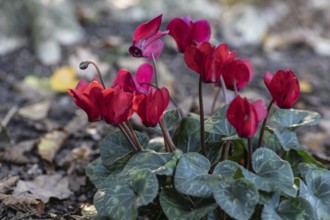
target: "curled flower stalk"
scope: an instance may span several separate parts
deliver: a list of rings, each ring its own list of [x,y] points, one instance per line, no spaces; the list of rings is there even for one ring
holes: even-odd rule
[[[200,142],[202,154],[206,157],[207,157],[207,153],[205,145],[205,133],[204,116],[204,111],[203,100],[202,83],[202,79],[200,76],[199,83],[199,98],[200,116]]]

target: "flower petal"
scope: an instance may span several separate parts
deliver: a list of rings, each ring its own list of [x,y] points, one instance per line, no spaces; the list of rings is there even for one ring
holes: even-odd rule
[[[146,39],[157,33],[160,27],[162,19],[162,14],[160,14],[160,15],[147,22],[142,24],[137,27],[134,33],[133,37],[133,41],[138,41],[142,39]]]

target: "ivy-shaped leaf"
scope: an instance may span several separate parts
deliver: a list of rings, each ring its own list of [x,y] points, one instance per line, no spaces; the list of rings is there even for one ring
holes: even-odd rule
[[[297,190],[294,184],[294,177],[289,163],[283,160],[279,157],[272,151],[266,148],[259,148],[254,152],[252,162],[252,166],[256,174],[252,173],[241,167],[244,177],[252,182],[256,185],[258,189],[268,192],[279,192],[294,197],[296,196]]]
[[[221,162],[214,168],[213,173],[214,174],[218,174],[226,178],[233,178],[236,173],[240,168],[240,165],[233,161],[227,160]]]
[[[115,131],[107,136],[101,141],[99,145],[102,162],[105,167],[110,168],[113,163],[114,163],[122,157],[128,154],[132,151],[132,148],[130,144],[122,133],[121,131]],[[136,133],[136,134],[140,143],[142,147],[146,147],[149,141],[149,138],[145,135],[141,133],[137,132]]]
[[[301,150],[297,151],[295,150],[291,150],[285,153],[284,159],[290,163],[295,177],[299,175],[299,165],[302,163],[306,163],[313,164],[320,168],[325,168],[323,164],[322,164],[315,159],[305,150]]]
[[[219,134],[226,137],[235,135],[235,131],[234,127],[230,124],[228,120],[227,121],[226,113],[228,106],[229,105],[225,105],[213,115],[206,120],[205,123],[205,131],[211,133]]]
[[[171,130],[177,126],[178,126],[181,120],[180,111],[177,107],[176,109],[168,110],[163,114],[163,118],[168,130],[170,131]]]
[[[314,125],[318,124],[320,117],[319,113],[310,111],[303,110],[289,109],[279,109],[272,115],[271,120],[280,126],[284,128],[296,128],[301,126]]]
[[[195,114],[188,114],[188,116],[182,120],[174,135],[173,140],[174,143],[176,147],[184,152],[184,153],[189,152],[198,152],[200,149],[200,129],[199,116]]]
[[[256,204],[258,203],[259,197],[258,191],[254,184],[247,180],[243,179],[227,179],[219,182],[216,186],[214,192],[214,197],[217,203],[227,214],[233,218],[237,219],[246,220],[250,219],[254,211]]]
[[[300,181],[300,196],[308,201],[312,206],[315,210],[320,220],[325,220],[330,219],[330,171],[326,170],[316,169],[318,170],[312,170],[308,171],[304,177],[306,184],[302,181]]]
[[[302,198],[298,197],[294,198],[292,198],[285,200],[283,200],[277,208],[276,211],[279,216],[284,220],[293,220],[291,219],[308,220],[317,219],[314,208],[313,208],[309,202]]]
[[[278,141],[285,151],[289,151],[290,149],[299,150],[303,149],[300,145],[296,134],[295,132],[287,129],[280,130],[274,129],[274,133],[278,140]]]
[[[158,175],[161,175],[172,176],[174,172],[177,163],[182,154],[183,153],[179,150],[174,151],[176,152],[170,153],[158,153],[151,150],[147,151],[140,152],[134,155],[128,162],[125,167],[124,171],[128,171],[132,169],[149,169],[154,173]]]
[[[137,169],[129,171],[131,172],[120,173],[116,175],[111,175],[104,183],[101,189],[98,190],[94,197],[94,204],[97,210],[100,217],[108,217],[117,220],[136,219],[138,214],[138,208],[141,206],[146,205],[153,201],[157,195],[158,191],[158,181],[156,175],[147,169],[135,170]]]
[[[290,220],[294,219],[305,220],[317,219],[315,211],[309,202],[304,199],[299,197],[286,199],[287,200],[282,200],[280,204],[278,206],[279,200],[279,196],[275,194],[269,203],[264,205],[264,206],[261,217],[262,217],[262,220]],[[275,196],[275,201],[274,199]]]
[[[176,190],[182,193],[187,194],[192,196],[203,197],[210,197],[213,193],[214,185],[218,183],[221,178],[221,175],[212,175],[208,174],[210,167],[210,163],[208,159],[198,153],[191,152],[183,155],[180,159],[177,165],[174,179],[174,183]]]
[[[179,193],[175,191],[171,190],[163,189],[160,194],[160,204],[167,218],[173,220],[200,220],[209,213],[211,213],[217,206],[214,200],[206,199],[201,199],[194,203],[193,205],[191,200],[189,200]]]
[[[110,175],[114,175],[119,173],[122,171],[129,160],[132,156],[133,154],[132,152],[123,156],[112,164],[110,168],[105,167],[102,162],[101,157],[100,157],[88,165],[86,169],[86,174],[97,188],[101,188],[103,184],[103,183]]]
[[[111,173],[111,171],[102,165],[102,162],[100,156],[99,158],[88,164],[87,168],[86,169],[86,174],[94,185],[98,188],[100,188],[101,187],[103,182]]]

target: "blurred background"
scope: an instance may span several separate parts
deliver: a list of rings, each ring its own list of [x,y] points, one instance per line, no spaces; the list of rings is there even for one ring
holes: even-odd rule
[[[329,85],[330,77],[330,0],[172,0],[161,1],[149,0],[72,0],[30,0],[20,1],[0,0],[0,146],[3,150],[0,154],[2,164],[0,179],[9,175],[23,175],[25,179],[33,179],[40,174],[58,170],[70,174],[69,187],[73,172],[75,178],[85,178],[83,168],[98,152],[96,143],[111,129],[102,123],[87,123],[85,115],[80,112],[66,92],[68,88],[74,88],[80,78],[92,79],[95,75],[95,70],[92,66],[83,71],[77,69],[81,60],[93,60],[98,64],[106,80],[106,85],[111,85],[116,73],[120,67],[134,71],[145,60],[130,57],[128,51],[135,28],[140,24],[162,13],[163,19],[161,30],[165,30],[167,24],[173,17],[191,16],[193,20],[208,19],[212,27],[212,37],[211,42],[215,44],[228,43],[230,50],[236,50],[239,58],[250,59],[254,69],[254,78],[247,88],[242,89],[242,94],[252,99],[264,98],[268,104],[269,96],[263,82],[263,76],[266,71],[274,72],[279,69],[292,69],[300,79],[301,96],[295,108],[317,111],[322,115],[320,126],[308,128],[302,131],[301,144],[329,166],[330,146],[330,89]],[[185,66],[182,54],[178,54],[174,42],[170,36],[165,36],[165,49],[158,60],[161,84],[168,87],[173,97],[186,112],[196,110],[198,77]],[[87,181],[79,179],[82,183],[81,187],[69,188],[76,196],[72,204],[90,200],[93,194],[82,197],[81,192]],[[205,109],[209,111],[216,90],[210,85],[206,85]],[[11,149],[26,141],[31,141],[30,148],[20,148],[20,156]],[[40,157],[51,165],[51,170],[40,162]],[[51,146],[43,147],[43,140],[51,141]],[[79,168],[75,167],[72,161],[83,165]],[[24,158],[24,154],[30,154],[29,158]],[[40,164],[35,166],[36,160]]]

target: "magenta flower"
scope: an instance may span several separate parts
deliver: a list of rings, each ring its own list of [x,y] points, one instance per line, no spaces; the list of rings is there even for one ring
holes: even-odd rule
[[[138,26],[135,31],[133,37],[133,43],[131,47],[129,48],[129,52],[132,56],[137,57],[143,57],[147,58],[152,59],[152,53],[156,59],[158,58],[164,46],[164,43],[160,38],[169,33],[167,32],[169,31],[162,31],[164,32],[159,31],[160,25],[161,25],[162,15],[159,15],[151,20]]]
[[[265,84],[267,87],[276,105],[281,108],[287,109],[292,107],[299,97],[300,93],[300,89],[299,82],[295,74],[289,69],[285,70],[287,71],[282,70],[278,70],[273,76],[270,72],[266,72],[264,79]]]
[[[234,59],[236,53],[235,51],[231,52],[228,50],[228,46],[226,44],[222,44],[216,47],[215,47],[208,42],[204,42],[196,46],[190,46],[186,48],[184,55],[184,60],[186,64],[189,68],[193,70],[200,75],[204,83],[214,83],[219,82],[222,68],[225,63],[230,62]]]
[[[227,89],[232,90],[234,90],[236,85],[236,89],[239,90],[243,87],[252,79],[253,73],[252,67],[249,61],[247,60],[236,59],[230,62],[226,62],[223,66],[222,71],[222,75]]]
[[[84,80],[80,80],[75,89],[68,89],[68,92],[70,96],[72,96],[76,105],[86,112],[89,121],[92,122],[100,120],[104,119],[103,118],[101,107],[103,98],[102,93],[104,89],[103,87],[95,77],[92,82],[88,83],[88,82]]]
[[[142,123],[147,127],[153,127],[157,125],[162,118],[163,114],[167,107],[169,103],[170,97],[168,90],[164,87],[162,88],[152,88],[145,94],[141,93],[134,96],[132,109],[137,113],[140,118]]]
[[[209,41],[211,34],[211,30],[210,25],[207,20],[198,20],[194,22],[192,20],[189,16],[184,16],[186,17],[172,19],[167,26],[167,30],[169,30],[169,34],[173,37],[176,42],[179,52],[180,52],[184,53],[187,47],[191,45],[196,45],[200,43]]]
[[[124,89],[124,91],[132,93],[138,92],[136,93],[147,93],[150,87],[148,84],[142,84],[145,83],[150,83],[152,82],[153,72],[153,66],[149,63],[143,63],[143,64],[139,66],[136,72],[135,78],[133,78],[131,73],[127,70],[125,69],[121,69],[117,72],[117,76],[113,84],[113,88],[114,87],[118,85]]]
[[[246,98],[241,98],[238,94],[234,99],[229,105],[226,115],[228,120],[232,125],[235,129],[237,133],[240,137],[247,138],[251,138],[256,132],[258,127],[258,123],[264,119],[267,115],[267,110],[263,100],[259,100],[251,104]]]

